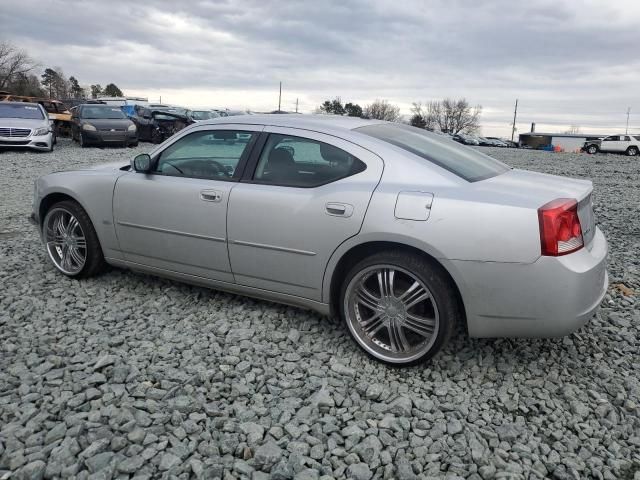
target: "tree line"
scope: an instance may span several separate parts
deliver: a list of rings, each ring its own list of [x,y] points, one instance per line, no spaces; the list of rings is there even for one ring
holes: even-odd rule
[[[63,99],[73,98],[80,99],[89,97],[96,98],[102,95],[106,96],[121,97],[125,94],[113,83],[107,84],[104,88],[99,84],[94,84],[87,88],[82,87],[74,75],[67,77],[60,67],[46,68],[40,76],[36,73],[41,67],[26,51],[22,50],[7,42],[0,42],[0,91],[6,91],[12,94],[17,95]]]
[[[411,110],[412,114],[409,120],[410,125],[432,131],[437,130],[450,134],[469,133],[476,133],[480,128],[480,117],[483,108],[479,105],[472,107],[465,98],[457,99],[447,98],[443,100],[430,101],[424,105],[419,102],[414,102]],[[378,99],[363,108],[359,105],[350,102],[343,104],[339,96],[331,100],[325,100],[315,111],[319,113],[357,117],[395,122],[401,121],[400,108],[386,100]]]

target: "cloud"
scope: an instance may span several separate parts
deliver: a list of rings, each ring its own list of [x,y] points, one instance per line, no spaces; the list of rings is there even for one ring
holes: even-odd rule
[[[529,2],[452,0],[411,0],[399,2],[377,0],[284,2],[272,0],[175,2],[167,0],[112,0],[108,2],[68,1],[4,0],[0,15],[2,38],[24,47],[45,66],[56,65],[85,84],[114,82],[126,92],[173,99],[173,103],[275,109],[278,81],[284,81],[285,108],[291,108],[297,97],[303,111],[310,111],[324,99],[336,96],[363,103],[382,97],[398,103],[407,115],[412,101],[426,101],[450,96],[463,97],[484,107],[485,133],[507,134],[515,98],[520,98],[522,129],[531,121],[557,129],[569,124],[589,124],[592,130],[616,129],[625,124],[627,107],[640,114],[640,97],[637,86],[640,63],[636,53],[639,38],[640,8],[636,2],[572,1],[533,0]],[[631,122],[640,132],[640,115]]]

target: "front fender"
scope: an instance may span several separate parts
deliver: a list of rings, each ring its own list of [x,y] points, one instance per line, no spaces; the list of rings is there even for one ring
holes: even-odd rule
[[[39,178],[36,182],[34,200],[34,212],[39,219],[40,226],[46,210],[50,206],[52,195],[63,195],[76,201],[87,213],[93,224],[105,257],[121,258],[119,247],[113,223],[113,213],[112,204],[114,187],[118,177],[127,172],[108,170],[86,170],[80,171],[53,173]]]

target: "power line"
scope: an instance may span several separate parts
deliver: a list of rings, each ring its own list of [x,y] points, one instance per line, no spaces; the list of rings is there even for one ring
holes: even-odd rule
[[[516,99],[515,105],[513,122],[512,129],[511,137],[511,141],[513,141],[516,128],[517,109],[518,107],[518,99]]]
[[[627,110],[627,114],[626,127],[625,134],[628,134],[629,121],[629,117],[631,109],[629,106]]]

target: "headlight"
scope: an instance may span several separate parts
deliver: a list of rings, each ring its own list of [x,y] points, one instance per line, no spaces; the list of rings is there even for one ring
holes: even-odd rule
[[[83,123],[82,129],[88,131],[95,131],[97,130],[95,126],[91,125],[92,124],[85,123],[84,125]]]
[[[36,129],[33,134],[35,136],[42,136],[48,134],[50,131],[51,130],[47,127],[42,127],[37,129]]]
[[[137,128],[135,124],[131,124],[128,128],[128,131],[132,131],[132,132],[137,130]]]

